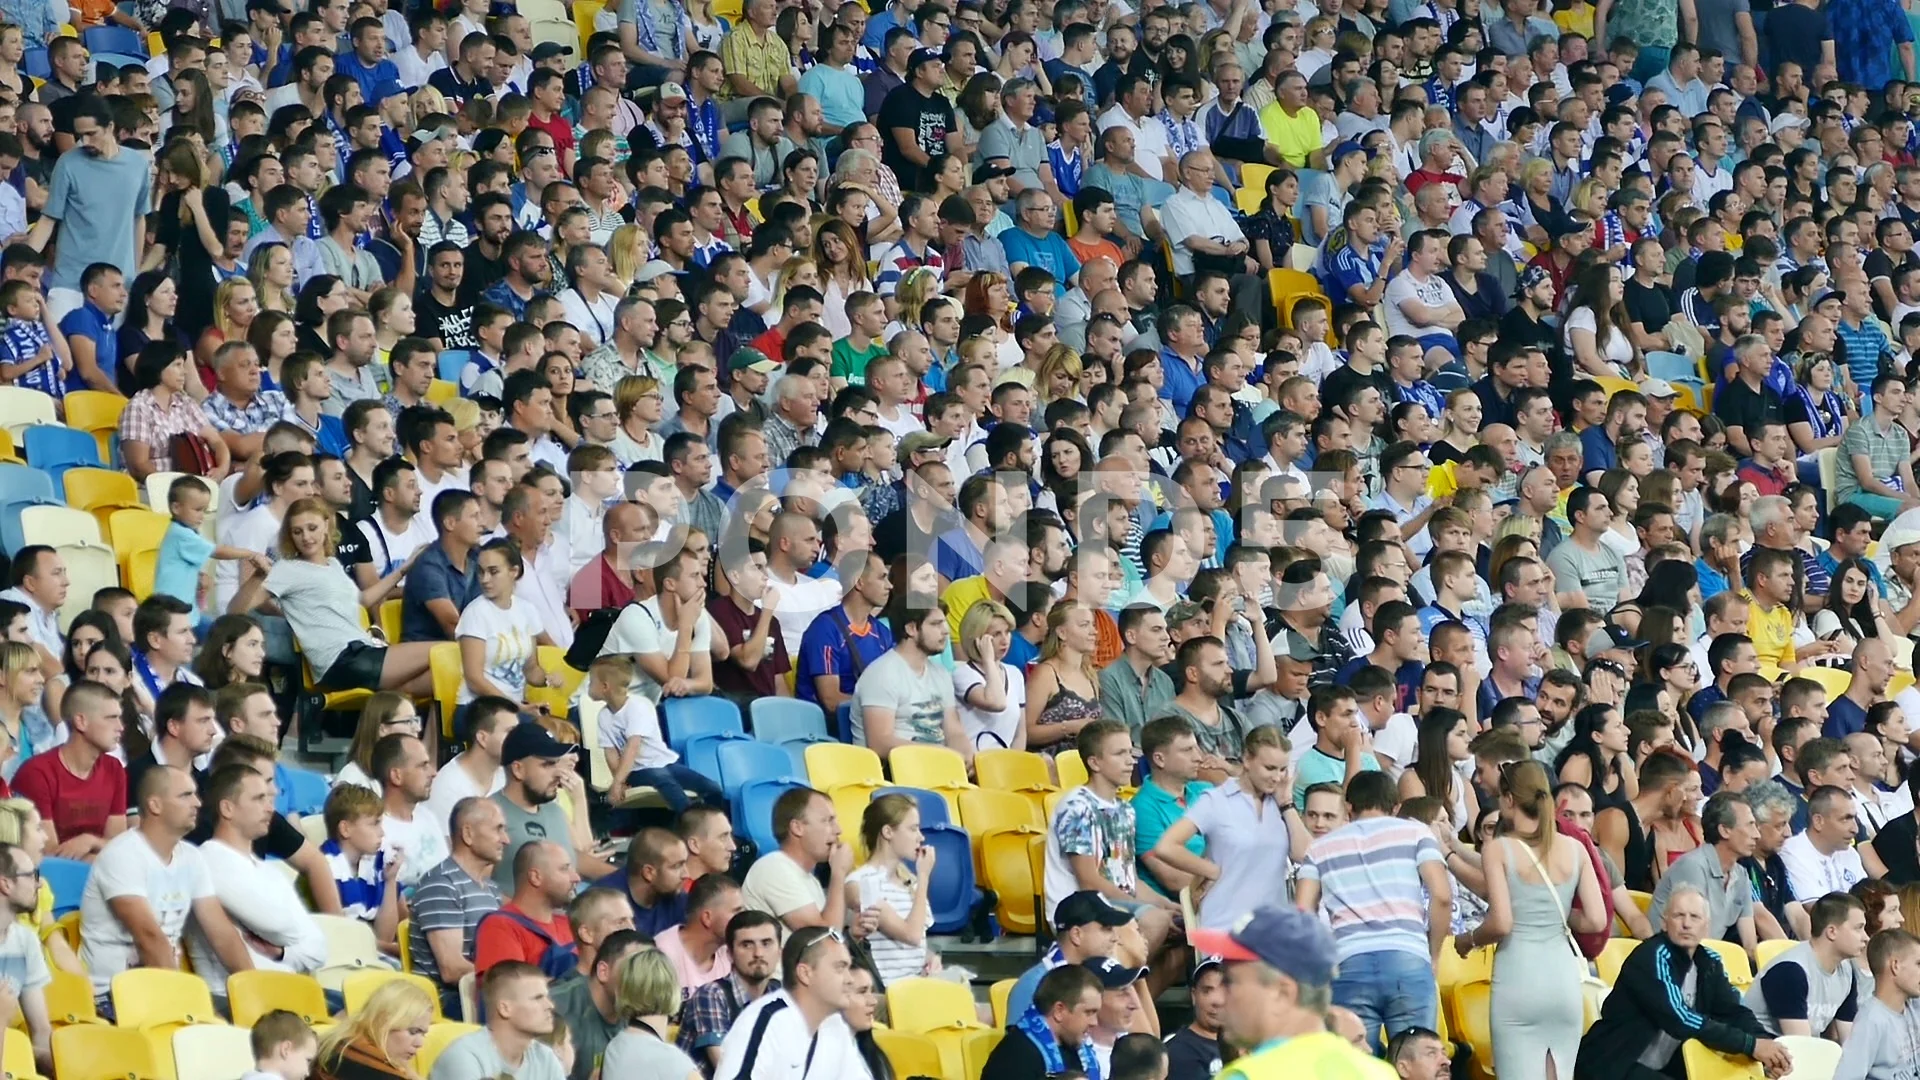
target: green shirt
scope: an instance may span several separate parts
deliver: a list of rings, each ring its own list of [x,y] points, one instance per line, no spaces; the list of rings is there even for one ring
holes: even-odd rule
[[[830,376],[846,379],[849,385],[863,385],[865,381],[865,370],[871,361],[887,354],[887,347],[876,339],[864,350],[856,350],[850,337],[840,339],[833,344],[831,351]]]
[[[1136,847],[1139,854],[1138,869],[1140,880],[1170,899],[1176,895],[1161,884],[1148,868],[1144,858],[1171,825],[1183,816],[1188,806],[1213,785],[1196,780],[1187,783],[1182,795],[1177,798],[1150,780],[1140,787],[1131,800],[1135,813]],[[1205,837],[1196,832],[1184,845],[1194,856],[1205,856]]]
[[[1143,683],[1123,654],[1099,673],[1100,710],[1104,718],[1119,720],[1127,725],[1137,746],[1141,729],[1148,720],[1172,703],[1176,693],[1171,677],[1157,667],[1151,667]]]

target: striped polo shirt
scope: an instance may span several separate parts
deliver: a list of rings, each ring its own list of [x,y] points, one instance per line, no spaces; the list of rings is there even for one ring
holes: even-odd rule
[[[1298,872],[1298,880],[1315,880],[1321,884],[1321,906],[1333,929],[1339,961],[1374,952],[1404,952],[1428,958],[1426,894],[1418,872],[1421,863],[1443,861],[1443,854],[1429,829],[1418,822],[1382,816],[1359,819],[1322,837],[1309,848]]]

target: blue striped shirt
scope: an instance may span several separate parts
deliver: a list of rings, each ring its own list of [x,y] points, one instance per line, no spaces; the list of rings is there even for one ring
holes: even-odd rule
[[[1426,892],[1419,875],[1420,864],[1444,860],[1431,831],[1417,822],[1391,817],[1374,817],[1357,820],[1320,838],[1308,850],[1299,870],[1299,880],[1315,880],[1321,884],[1321,906],[1331,925],[1340,962],[1365,953],[1402,952],[1429,959]]]

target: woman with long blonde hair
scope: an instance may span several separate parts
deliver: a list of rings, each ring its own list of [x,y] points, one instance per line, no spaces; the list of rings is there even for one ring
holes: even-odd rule
[[[927,301],[941,294],[941,279],[938,271],[925,267],[919,267],[908,272],[899,283],[895,295],[898,305],[897,317],[883,330],[882,341],[891,340],[894,334],[906,329],[917,329],[920,325],[922,310]]]
[[[274,311],[292,315],[298,300],[293,292],[294,272],[291,250],[285,244],[261,244],[248,259],[247,277],[255,286],[257,300],[262,311]]]
[[[0,800],[0,843],[12,844],[24,850],[35,868],[39,867],[46,854],[47,834],[37,807],[25,798],[14,797]],[[54,965],[69,974],[85,976],[86,971],[64,935],[58,932],[53,914],[55,899],[51,886],[43,879],[37,882],[37,899],[33,913],[20,913],[19,919],[37,931]]]
[[[1085,604],[1056,603],[1049,615],[1039,657],[1028,673],[1025,715],[1028,747],[1043,748],[1071,742],[1088,723],[1100,718],[1099,689],[1093,657],[1098,647],[1098,630],[1093,610]]]
[[[435,1018],[434,1003],[428,993],[412,981],[394,979],[381,984],[360,1008],[329,1029],[321,1041],[314,1062],[314,1075],[321,1080],[420,1080],[414,1064]]]
[[[649,259],[648,239],[644,230],[637,225],[627,224],[617,228],[608,243],[608,250],[614,276],[625,286],[630,288],[638,272]]]
[[[821,276],[824,302],[823,322],[837,339],[851,334],[851,324],[845,310],[847,299],[856,292],[873,291],[874,284],[868,271],[864,248],[852,227],[837,218],[821,223],[816,232],[813,250],[813,261]]]
[[[9,745],[0,754],[0,779],[11,782],[20,765],[30,756],[55,745],[55,728],[40,705],[47,678],[32,647],[19,642],[0,643],[0,727],[4,728]]]
[[[197,401],[205,401],[216,385],[213,360],[220,347],[230,341],[244,341],[252,322],[259,310],[256,293],[252,282],[243,276],[222,281],[213,292],[213,322],[198,336],[193,356],[199,378],[188,380],[187,393]],[[186,291],[183,284],[182,303],[184,309]]]
[[[1043,357],[1035,376],[1033,390],[1039,405],[1043,407],[1057,400],[1069,399],[1084,402],[1083,366],[1080,354],[1063,343],[1057,343]]]
[[[822,282],[819,268],[809,254],[802,253],[791,256],[783,263],[776,273],[773,297],[769,310],[776,313],[782,312],[787,291],[796,286],[806,286],[817,290],[821,288]]]

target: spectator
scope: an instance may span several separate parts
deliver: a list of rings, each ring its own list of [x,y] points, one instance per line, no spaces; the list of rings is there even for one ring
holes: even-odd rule
[[[685,921],[689,902],[686,890],[688,855],[687,846],[678,836],[664,828],[648,827],[636,832],[628,845],[625,870],[594,883],[599,887],[619,892],[631,907],[635,928],[654,938]]]
[[[450,855],[416,880],[410,899],[411,923],[411,946],[416,972],[440,985],[441,1004],[448,1016],[459,1013],[459,982],[474,971],[475,940],[479,922],[502,904],[502,894],[494,883],[495,871],[509,844],[505,818],[496,799],[475,797],[463,800],[454,807],[450,820]]]
[[[1101,1075],[1089,1037],[1101,1011],[1103,983],[1092,962],[1062,965],[1045,974],[1034,991],[1031,1004],[1016,1018],[1010,1016],[1009,1031],[988,1057],[985,1069],[996,1076],[1051,1075],[1075,1069],[1090,1076]]]
[[[210,982],[216,1000],[225,998],[229,971],[258,969],[313,973],[327,962],[327,938],[302,903],[289,878],[253,853],[253,845],[266,836],[274,816],[272,779],[245,762],[223,765],[206,783],[206,799],[215,819],[213,836],[199,848],[215,898],[246,947],[246,964],[230,965],[219,948],[215,928],[196,907],[196,923],[187,941],[195,972]]]
[[[847,924],[845,880],[852,868],[852,851],[840,838],[842,834],[832,800],[825,793],[801,786],[784,792],[773,805],[771,834],[779,840],[779,847],[756,860],[742,884],[744,906],[776,916],[788,931],[810,926],[838,927]],[[828,881],[824,889],[814,875],[822,863],[828,865]]]
[[[1268,724],[1248,733],[1240,775],[1200,794],[1159,838],[1151,851],[1163,861],[1193,876],[1201,894],[1199,914],[1202,927],[1228,925],[1255,908],[1271,882],[1289,876],[1295,851],[1304,854],[1312,843],[1299,814],[1290,801],[1282,803],[1290,765],[1290,747],[1283,733]],[[1195,836],[1204,840],[1206,857],[1196,855],[1185,845]]]
[[[741,1010],[721,1044],[713,1080],[740,1080],[761,1075],[762,1061],[781,1074],[834,1076],[864,1068],[852,1032],[839,1012],[846,1007],[850,986],[851,955],[837,932],[830,928],[808,927],[789,934],[781,953],[783,977],[782,987]]]
[[[679,1014],[682,1006],[681,986],[668,959],[657,950],[636,950],[628,954],[616,973],[615,1007],[624,1029],[608,1044],[602,1068],[623,1075],[690,1077],[697,1075],[697,1067],[687,1052],[665,1039],[669,1018]]]
[[[567,1071],[557,1053],[542,1040],[554,1031],[555,1011],[547,979],[539,966],[505,959],[490,968],[480,986],[480,999],[485,1002],[484,1029],[464,1035],[450,1043],[435,1062],[429,1080],[490,1080],[506,1073],[523,1080],[564,1080]]]
[[[1789,893],[1794,902],[1811,905],[1829,893],[1846,891],[1867,877],[1860,854],[1853,848],[1858,828],[1858,811],[1849,791],[1845,788],[1824,784],[1809,786],[1807,797],[1808,820],[1805,830],[1795,834],[1779,851],[1787,872]]]
[[[625,962],[633,954],[646,951],[643,936],[630,928],[609,934],[596,951],[589,969],[578,979],[570,979],[556,985],[552,994],[557,1017],[573,1035],[576,1054],[568,1080],[589,1080],[609,1049],[628,1029],[631,1020],[619,1010],[618,999]],[[693,1071],[689,1061],[688,1076]]]
[[[726,925],[726,947],[732,972],[726,977],[693,992],[686,1000],[677,1045],[682,1051],[699,1058],[702,1070],[710,1074],[720,1063],[722,1042],[746,1007],[780,988],[780,922],[765,912],[746,909],[735,915]]]
[[[1663,915],[1668,898],[1675,890],[1688,885],[1705,903],[1701,936],[1716,940],[1735,941],[1751,951],[1757,940],[1754,918],[1752,889],[1744,876],[1732,873],[1736,861],[1754,855],[1759,835],[1751,807],[1730,792],[1709,797],[1700,815],[1704,844],[1673,862],[1660,877],[1648,914],[1650,921],[1664,924]],[[1852,802],[1841,793],[1849,808]]]
[[[409,641],[454,641],[461,615],[480,593],[478,553],[482,540],[481,514],[478,497],[467,491],[456,489],[436,494],[427,511],[437,537],[420,548],[402,586],[402,638]]]
[[[335,787],[328,798],[322,815],[328,837],[319,850],[327,858],[335,884],[342,898],[342,915],[367,923],[373,930],[377,942],[397,949],[396,938],[401,907],[398,874],[390,871],[382,847],[384,832],[381,825],[383,807],[380,797],[368,789],[350,783]]]
[[[320,1080],[365,1080],[417,1075],[412,1066],[425,1042],[427,1028],[436,1019],[432,1001],[418,985],[406,980],[392,980],[377,987],[360,1010],[331,1028],[321,1042],[314,1063],[314,1075]]]
[[[99,854],[105,843],[126,830],[128,822],[128,773],[114,753],[120,746],[123,725],[121,696],[98,683],[83,679],[68,688],[62,700],[69,735],[65,743],[29,758],[14,776],[12,787],[19,796],[31,800],[41,814],[53,854],[62,858],[90,860]]]
[[[862,843],[870,853],[868,861],[846,879],[847,905],[863,918],[871,912],[875,926],[867,939],[880,979],[895,981],[933,972],[938,960],[927,939],[933,920],[927,894],[934,872],[936,852],[923,843],[918,806],[910,796],[891,794],[877,797],[866,807],[861,826]],[[909,859],[914,863],[910,872],[905,865]]]
[[[421,739],[407,733],[382,736],[373,749],[372,770],[383,791],[382,846],[390,871],[404,885],[415,885],[428,869],[437,865],[449,854],[449,838],[446,825],[424,809],[436,771],[431,757]]]
[[[951,676],[931,660],[947,648],[949,640],[947,617],[930,597],[905,597],[891,617],[894,647],[864,670],[854,688],[852,716],[852,741],[872,748],[885,762],[896,745],[944,745],[971,761],[973,748],[958,717]]]
[[[563,909],[579,882],[567,851],[557,845],[536,841],[522,845],[515,854],[513,869],[515,888],[511,898],[483,918],[475,933],[475,970],[484,981],[493,966],[518,961],[532,966],[550,979],[558,980],[573,973],[579,960],[571,925]]]
[[[436,821],[449,821],[454,807],[467,797],[490,797],[504,787],[505,777],[500,763],[502,746],[511,726],[521,722],[514,702],[499,697],[481,696],[468,703],[462,718],[468,740],[467,747],[436,772],[426,806],[427,813]]]
[[[687,894],[685,920],[654,935],[656,947],[670,960],[686,997],[703,987],[725,978],[730,974],[729,950],[725,948],[725,931],[733,917],[744,909],[740,887],[723,872],[711,872],[696,878]]]
[[[506,780],[502,789],[490,798],[504,812],[508,836],[507,849],[492,869],[496,886],[512,887],[512,858],[520,846],[534,840],[549,840],[567,849],[582,878],[602,879],[614,870],[608,862],[594,854],[580,778],[573,770],[573,755],[578,748],[559,742],[538,723],[515,724],[503,742],[501,757]],[[554,801],[564,789],[576,808],[572,821]]]
[[[1810,904],[1812,938],[1790,948],[1764,966],[1742,999],[1762,1029],[1774,1034],[1831,1038],[1847,1031],[1836,1024],[1853,1025],[1858,1011],[1856,966],[1865,956],[1869,936],[1864,903],[1848,893],[1831,893]]]

